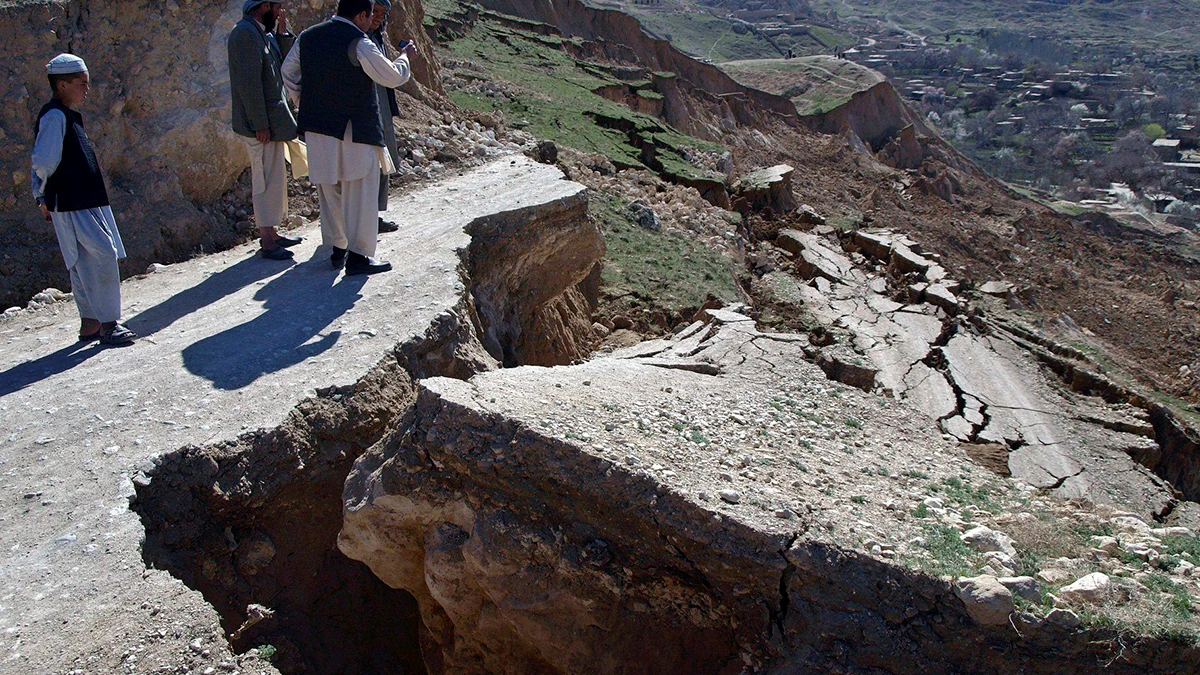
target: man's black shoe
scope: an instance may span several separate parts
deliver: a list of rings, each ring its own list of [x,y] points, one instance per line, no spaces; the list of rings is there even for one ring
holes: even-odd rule
[[[293,237],[282,235],[278,235],[273,242],[279,247],[288,248],[298,245],[303,241],[303,237]]]
[[[391,263],[379,261],[356,253],[350,252],[347,258],[345,275],[349,276],[356,275],[367,275],[380,273],[390,271],[392,267]]]
[[[378,232],[383,233],[388,233],[397,232],[399,229],[399,225],[391,221],[387,221],[380,217],[378,227]]]
[[[347,250],[342,248],[334,247],[330,258],[333,269],[341,269],[346,265]]]
[[[261,257],[272,260],[288,260],[293,258],[293,253],[283,248],[277,248],[273,249],[260,249]]]

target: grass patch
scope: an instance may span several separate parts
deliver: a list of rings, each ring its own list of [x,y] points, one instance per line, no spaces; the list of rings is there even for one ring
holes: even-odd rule
[[[1167,535],[1162,538],[1163,548],[1159,553],[1179,558],[1186,559],[1193,564],[1200,565],[1200,538],[1186,535]]]
[[[562,48],[562,39],[519,29],[522,24],[505,17],[505,26],[484,16],[468,33],[446,43],[441,50],[445,57],[469,61],[480,66],[487,80],[505,83],[505,96],[488,96],[483,93],[451,90],[449,96],[458,106],[481,112],[502,111],[509,123],[536,136],[588,152],[604,154],[619,168],[644,168],[687,179],[708,178],[708,174],[687,162],[681,150],[685,146],[712,151],[723,151],[724,147],[678,133],[656,118],[640,113],[593,93],[605,87],[628,85],[612,74],[611,66],[577,60]],[[657,93],[648,89],[638,89],[638,95],[654,99]],[[653,146],[654,153],[643,153],[643,147]]]
[[[983,485],[975,487],[955,477],[943,479],[940,484],[936,483],[929,486],[931,492],[938,492],[944,495],[948,500],[961,506],[972,505],[995,514],[1000,511],[1000,506],[992,501],[989,487]]]
[[[941,524],[923,524],[924,540],[921,546],[929,555],[931,560],[919,560],[919,566],[925,571],[936,575],[965,576],[973,571],[970,559],[973,551],[961,541],[959,532],[954,528]]]
[[[604,234],[607,248],[602,275],[606,294],[614,296],[631,295],[636,299],[668,311],[695,310],[711,296],[727,302],[734,302],[740,297],[730,264],[722,254],[670,233],[648,231],[631,220],[622,201],[611,195],[596,192],[589,201],[589,213],[599,223]]]

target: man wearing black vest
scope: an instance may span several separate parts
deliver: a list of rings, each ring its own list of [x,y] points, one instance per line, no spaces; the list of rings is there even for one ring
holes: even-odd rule
[[[81,341],[97,340],[106,345],[128,345],[138,336],[118,322],[121,315],[120,274],[118,260],[126,257],[95,151],[83,127],[83,117],[77,110],[86,100],[91,85],[88,70],[84,60],[71,54],[59,54],[45,66],[54,98],[40,110],[35,127],[35,141],[31,159],[33,195],[46,221],[52,223],[70,276],[72,293],[79,311],[81,323],[79,337]]]
[[[335,268],[345,267],[347,275],[372,274],[391,270],[391,263],[374,260],[378,233],[378,193],[381,174],[391,174],[395,167],[386,149],[375,83],[392,89],[404,84],[410,78],[409,55],[416,51],[409,47],[394,62],[387,59],[367,36],[371,24],[372,0],[339,0],[336,17],[305,30],[285,60],[282,73],[287,90],[299,103],[298,127],[306,133],[310,181],[318,186],[323,242],[332,247],[331,262]]]

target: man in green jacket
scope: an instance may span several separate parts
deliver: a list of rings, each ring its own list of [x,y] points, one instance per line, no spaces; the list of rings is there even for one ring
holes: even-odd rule
[[[232,127],[234,132],[244,137],[250,155],[254,213],[259,229],[262,257],[274,260],[287,260],[293,256],[287,248],[300,243],[301,238],[281,235],[276,231],[287,212],[285,142],[296,140],[298,133],[296,121],[286,101],[280,69],[284,58],[295,42],[295,36],[287,31],[286,12],[279,2],[264,0],[245,0],[243,17],[235,26],[227,40],[232,106]]]

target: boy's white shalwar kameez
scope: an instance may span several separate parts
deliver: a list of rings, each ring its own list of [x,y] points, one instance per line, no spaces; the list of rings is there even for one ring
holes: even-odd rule
[[[385,147],[352,142],[352,126],[349,122],[341,139],[310,131],[305,135],[308,157],[309,180],[318,187],[323,243],[369,257],[375,256],[378,232],[378,195],[381,173],[388,175],[396,170]],[[397,88],[409,81],[411,71],[407,55],[402,54],[394,61],[389,60],[364,33],[352,52],[358,64],[373,81],[384,87]],[[290,96],[298,103],[302,84],[299,41],[303,39],[303,33],[286,58],[282,68],[283,79]],[[335,16],[334,20],[354,24],[343,17]]]
[[[110,206],[63,212],[51,211],[51,217],[63,258],[70,275],[73,295],[81,316],[105,323],[117,321],[121,315],[120,276],[118,260],[127,256]],[[49,110],[42,116],[32,156],[32,188],[35,199],[43,198],[46,182],[60,164],[67,125],[66,116],[60,110]]]

